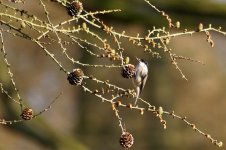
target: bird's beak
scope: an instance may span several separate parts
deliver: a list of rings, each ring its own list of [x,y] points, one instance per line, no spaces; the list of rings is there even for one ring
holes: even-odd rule
[[[136,57],[137,61],[139,61],[140,63],[140,59]]]

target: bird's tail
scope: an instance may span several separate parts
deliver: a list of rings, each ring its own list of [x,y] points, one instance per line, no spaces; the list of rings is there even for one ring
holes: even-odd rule
[[[140,92],[141,92],[139,87],[136,87],[136,99],[134,105],[135,107],[137,102],[137,101],[140,94]]]

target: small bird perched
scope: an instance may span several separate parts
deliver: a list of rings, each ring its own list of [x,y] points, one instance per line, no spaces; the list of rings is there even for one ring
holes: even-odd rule
[[[135,106],[137,102],[137,100],[143,89],[147,80],[148,74],[148,63],[142,59],[136,58],[138,61],[138,63],[135,68],[135,74],[133,79],[133,83],[136,89],[136,97]]]

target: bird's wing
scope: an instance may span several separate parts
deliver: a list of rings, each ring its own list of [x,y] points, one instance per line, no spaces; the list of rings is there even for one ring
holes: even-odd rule
[[[141,93],[146,83],[148,75],[144,75],[146,76],[142,76],[140,88],[139,95]]]

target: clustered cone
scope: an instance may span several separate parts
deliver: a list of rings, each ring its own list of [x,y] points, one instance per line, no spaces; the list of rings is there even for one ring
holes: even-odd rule
[[[67,79],[71,85],[81,85],[81,82],[82,84],[84,74],[82,70],[78,68],[74,69],[73,70],[73,71],[69,73]]]
[[[31,120],[33,117],[33,110],[30,108],[25,108],[22,112],[20,116],[23,118],[21,119],[27,120]]]
[[[134,139],[131,133],[127,132],[123,132],[120,138],[120,144],[123,148],[127,149],[131,147],[132,147],[133,143],[134,143]]]
[[[70,3],[70,5],[69,3],[67,7],[68,13],[69,15],[73,17],[74,16],[80,15],[81,14],[83,10],[83,6],[81,2],[77,1],[74,1]]]
[[[125,78],[128,78],[129,79],[135,76],[135,66],[131,64],[126,64],[128,65],[124,65],[122,69],[121,75]]]

